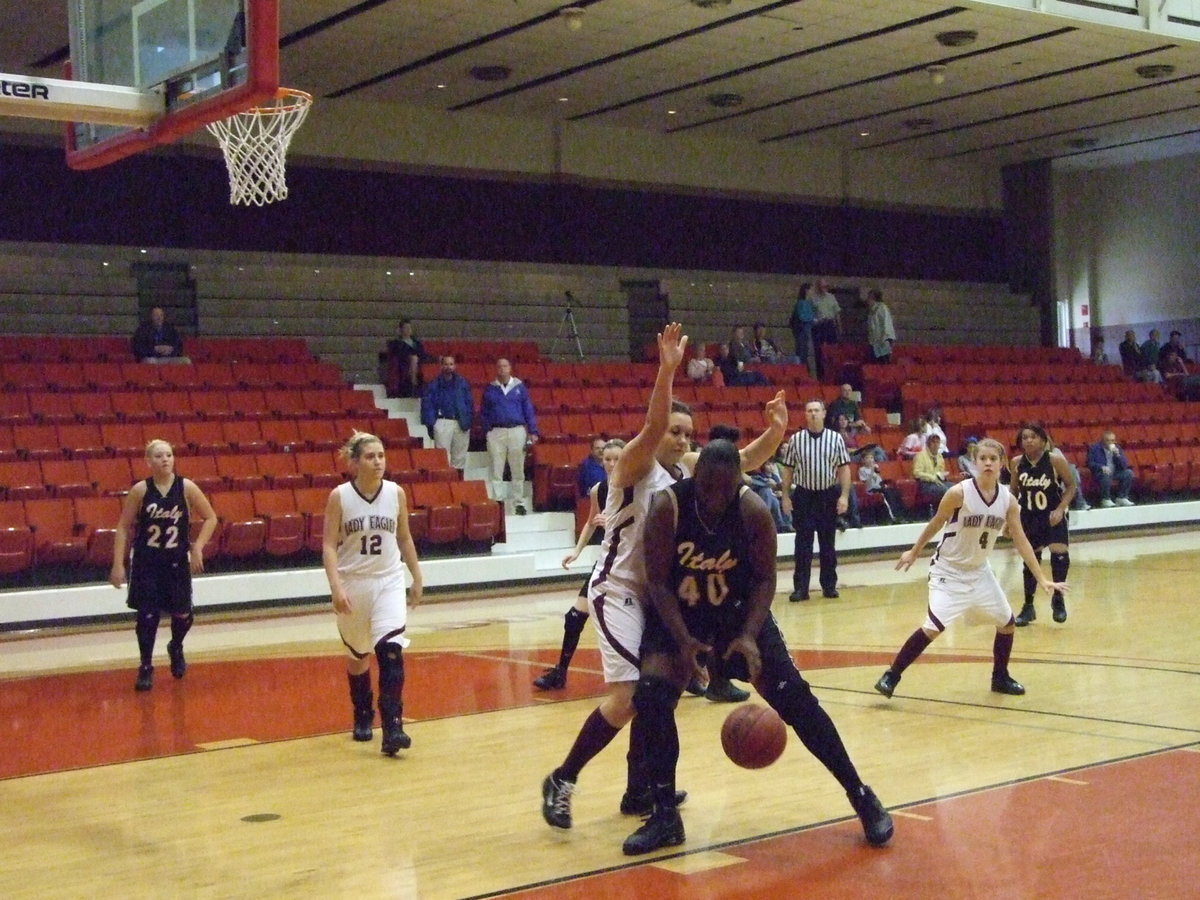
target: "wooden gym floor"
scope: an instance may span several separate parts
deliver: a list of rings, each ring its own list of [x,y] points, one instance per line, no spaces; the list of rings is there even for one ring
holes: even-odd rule
[[[414,747],[393,760],[350,740],[346,682],[332,617],[327,611],[228,619],[201,616],[189,637],[187,678],[173,681],[165,661],[166,628],[160,631],[155,690],[145,695],[132,691],[136,655],[132,629],[10,636],[0,643],[0,822],[0,897],[137,897],[656,898],[1193,898],[1200,837],[1192,828],[1200,789],[1200,606],[1195,595],[1200,535],[1179,532],[1074,544],[1068,623],[1050,623],[1048,599],[1039,598],[1039,621],[1018,631],[1011,670],[1029,691],[1019,699],[989,693],[991,629],[953,627],[910,669],[890,702],[872,691],[873,682],[924,615],[924,570],[896,574],[889,559],[842,565],[842,598],[790,605],[781,593],[774,608],[799,665],[838,726],[859,770],[895,815],[896,836],[884,850],[867,847],[842,791],[793,736],[781,761],[757,773],[736,769],[721,754],[717,732],[730,707],[686,696],[679,707],[687,843],[676,850],[633,861],[621,855],[620,842],[638,823],[616,811],[624,780],[624,733],[584,771],[574,803],[575,827],[567,833],[551,830],[539,816],[541,778],[561,759],[602,688],[590,625],[563,692],[537,693],[530,680],[555,658],[573,588],[493,599],[427,603],[411,616],[405,712]],[[1020,602],[1020,561],[1007,549],[993,559],[1012,602]]]

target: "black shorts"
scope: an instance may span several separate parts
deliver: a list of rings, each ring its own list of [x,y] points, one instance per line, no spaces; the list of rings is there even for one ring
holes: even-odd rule
[[[736,615],[723,614],[718,610],[724,610],[726,603],[720,609],[706,605],[684,609],[684,619],[690,634],[714,649],[707,662],[710,674],[714,672],[743,681],[750,681],[745,659],[739,653],[725,661],[722,657],[730,642],[741,633],[745,618],[743,611],[739,608]],[[763,683],[770,684],[791,680],[799,675],[773,615],[769,614],[764,622],[756,642],[760,653]],[[677,654],[679,649],[668,629],[653,609],[648,608],[641,648],[642,655],[654,652]]]
[[[192,612],[192,580],[189,566],[186,561],[163,566],[132,567],[129,580],[127,606],[138,611],[154,611],[176,615],[183,615]]]
[[[1068,520],[1069,514],[1064,514],[1063,519],[1055,526],[1050,525],[1048,513],[1039,513],[1035,515],[1021,515],[1021,521],[1022,527],[1033,548],[1039,550],[1053,544],[1068,545]]]

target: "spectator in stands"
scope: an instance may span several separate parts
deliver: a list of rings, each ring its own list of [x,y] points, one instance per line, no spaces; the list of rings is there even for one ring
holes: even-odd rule
[[[754,338],[751,345],[752,356],[756,362],[769,364],[782,363],[795,363],[795,358],[782,353],[767,334],[767,325],[761,321],[754,324]]]
[[[592,487],[607,480],[607,471],[604,464],[604,454],[607,443],[606,439],[602,437],[593,438],[590,452],[580,465],[578,476],[578,497],[583,498],[588,497]]]
[[[698,342],[693,356],[688,362],[686,370],[689,378],[693,383],[702,384],[717,383],[719,373],[713,360],[707,356],[705,346],[702,342]]]
[[[839,341],[841,308],[836,296],[830,291],[827,279],[819,278],[812,294],[815,316],[812,332],[817,379],[825,379],[825,369],[824,346]]]
[[[190,362],[183,354],[182,338],[174,327],[166,322],[164,309],[157,306],[151,309],[149,321],[143,323],[138,326],[131,338],[132,351],[136,360],[151,363],[173,362],[184,363]]]
[[[809,348],[812,335],[812,329],[815,318],[815,308],[810,297],[811,283],[802,283],[799,288],[796,300],[791,311],[788,324],[793,336],[796,360],[800,365],[808,366]]]
[[[1105,348],[1105,342],[1103,337],[1097,336],[1092,343],[1091,361],[1097,365],[1108,365],[1109,362]]]
[[[893,320],[889,309],[883,300],[881,290],[871,289],[868,293],[868,306],[867,323],[868,341],[874,362],[881,364],[891,363],[892,350],[896,337]]]
[[[978,442],[977,436],[969,436],[965,442],[962,451],[957,459],[958,470],[964,478],[973,478],[977,476],[976,457]]]
[[[1123,340],[1118,349],[1125,374],[1134,378],[1144,368],[1140,347],[1136,341],[1135,332],[1127,329]]]
[[[715,364],[726,386],[764,385],[771,383],[761,372],[744,369],[744,363],[735,358],[728,343],[721,343],[719,347],[719,354]]]
[[[908,433],[897,450],[897,456],[904,460],[912,460],[924,450],[925,446],[924,427],[925,423],[923,418],[916,418],[910,424]]]
[[[857,430],[869,433],[871,429],[867,423],[862,419],[860,405],[854,397],[853,386],[845,382],[841,386],[839,396],[830,404],[827,415],[831,420],[836,422],[838,416],[844,415],[849,425]]]
[[[466,467],[470,430],[474,413],[473,401],[470,387],[465,378],[456,372],[456,362],[453,355],[444,355],[441,359],[441,369],[439,375],[426,387],[421,400],[421,420],[428,430],[435,447],[446,449],[452,466],[462,471]]]
[[[1164,381],[1181,399],[1193,399],[1200,390],[1200,377],[1191,374],[1187,365],[1174,348],[1168,344],[1161,353],[1159,364]]]
[[[1114,432],[1108,429],[1101,435],[1101,440],[1088,448],[1087,464],[1100,489],[1100,506],[1107,508],[1115,506],[1130,506],[1134,505],[1129,496],[1133,480],[1133,472],[1121,448],[1117,445]],[[1116,498],[1112,496],[1114,486],[1116,490]]]
[[[420,340],[414,336],[414,329],[410,319],[402,319],[399,324],[398,337],[389,342],[388,346],[390,382],[387,386],[389,396],[410,397],[421,397],[423,384],[420,366],[429,359]]]
[[[729,345],[730,353],[743,367],[756,361],[752,346],[746,339],[744,326],[738,325],[733,328]]]
[[[842,437],[852,461],[856,463],[869,456],[877,461],[885,461],[887,457],[886,453],[877,443],[862,440],[862,435],[867,432],[851,424],[844,413],[839,413],[834,420],[834,428]]]
[[[936,505],[949,488],[948,474],[942,452],[942,439],[936,434],[927,434],[926,439],[926,449],[913,459],[913,477],[917,481],[918,497]]]
[[[511,484],[509,497],[514,503],[514,510],[519,516],[526,513],[524,495],[526,446],[537,441],[537,428],[534,410],[527,389],[521,380],[513,376],[509,359],[502,358],[497,361],[497,379],[484,388],[480,410],[491,463],[494,498],[503,500],[505,495],[503,478],[506,461],[510,471]]]
[[[939,405],[933,405],[926,414],[923,421],[922,432],[923,437],[927,438],[931,435],[939,436],[941,451],[947,457],[950,453],[947,437],[942,427],[942,411]]]
[[[1160,332],[1156,329],[1152,329],[1149,334],[1148,338],[1140,347],[1143,368],[1159,368],[1159,359],[1161,351],[1160,338]]]
[[[868,455],[860,463],[858,473],[859,480],[863,483],[868,493],[877,493],[881,495],[889,523],[895,524],[898,520],[897,511],[903,512],[903,505],[899,494],[889,481],[885,480],[878,470],[876,460]]]
[[[747,474],[749,486],[766,504],[779,533],[791,533],[793,529],[791,523],[783,513],[781,505],[782,491],[782,481],[775,460],[768,460],[758,469]]]
[[[1189,357],[1184,346],[1182,333],[1177,330],[1171,330],[1167,347],[1173,348],[1183,362],[1190,366],[1192,362]]]

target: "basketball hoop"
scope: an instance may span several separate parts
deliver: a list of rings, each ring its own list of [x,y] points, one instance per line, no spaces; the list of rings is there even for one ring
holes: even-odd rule
[[[293,135],[303,122],[312,104],[312,95],[302,91],[288,88],[279,88],[271,104],[245,110],[205,126],[220,142],[229,174],[231,204],[263,205],[287,198],[288,192],[285,179],[286,154]]]

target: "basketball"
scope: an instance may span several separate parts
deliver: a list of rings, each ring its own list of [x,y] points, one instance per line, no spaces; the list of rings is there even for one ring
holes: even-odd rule
[[[738,766],[749,769],[763,768],[775,762],[781,755],[787,744],[787,730],[783,721],[773,709],[751,704],[746,704],[738,707],[727,716],[721,730],[722,746],[727,757]]]

